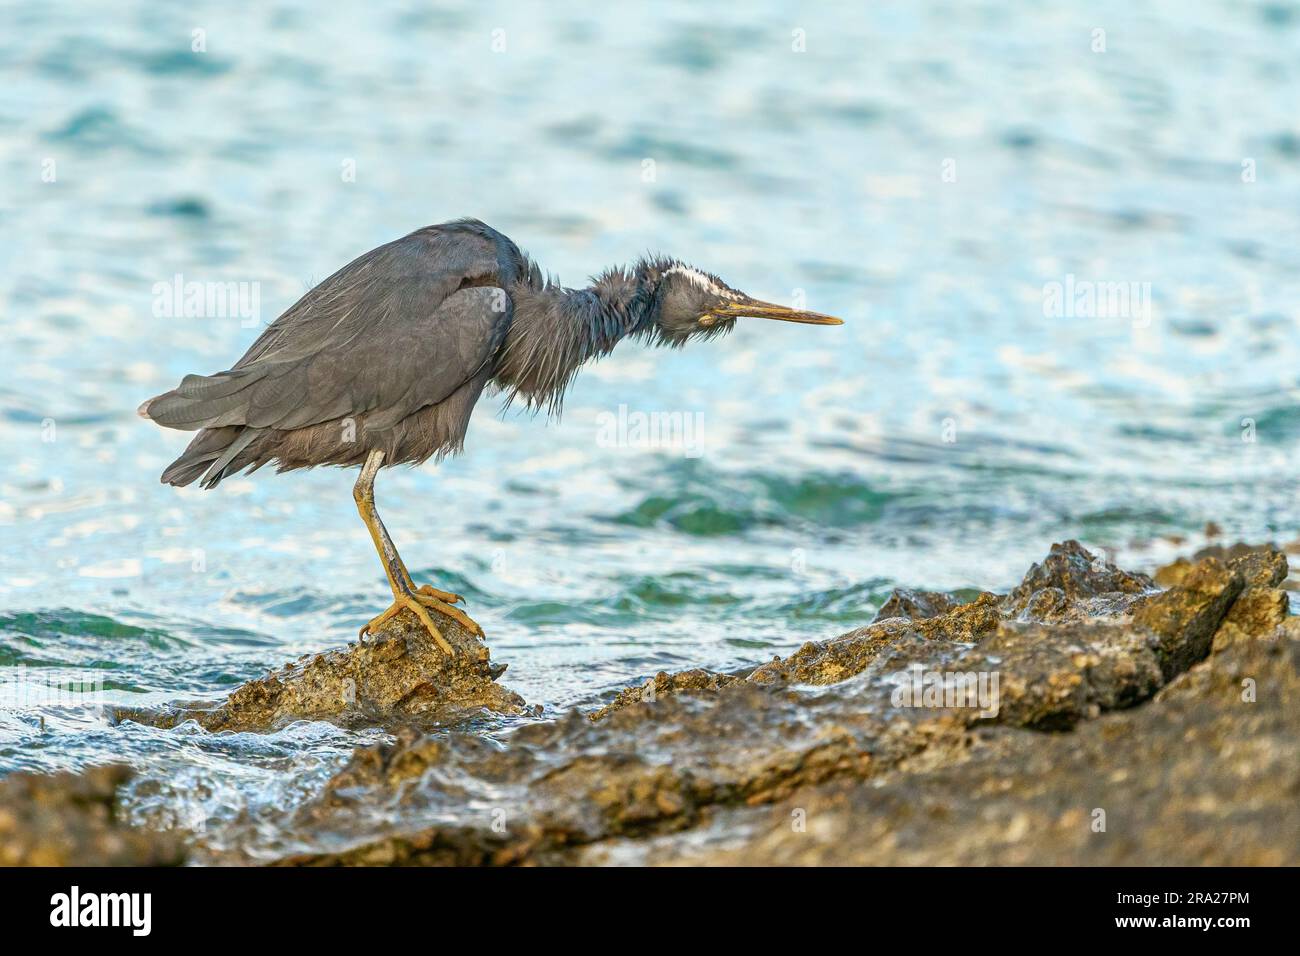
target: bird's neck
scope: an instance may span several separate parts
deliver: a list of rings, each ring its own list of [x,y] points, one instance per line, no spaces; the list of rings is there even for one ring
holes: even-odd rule
[[[513,318],[493,376],[495,383],[509,391],[511,399],[522,398],[529,407],[559,411],[564,391],[582,364],[608,354],[624,337],[648,335],[655,325],[656,291],[662,271],[656,263],[643,261],[627,269],[615,268],[596,277],[591,286],[581,289],[566,289],[553,280],[544,281],[535,269],[529,279],[512,289]]]

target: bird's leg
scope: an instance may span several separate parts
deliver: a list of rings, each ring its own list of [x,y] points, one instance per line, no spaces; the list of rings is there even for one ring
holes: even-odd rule
[[[354,487],[354,497],[360,514],[369,531],[394,595],[394,603],[384,612],[366,624],[361,630],[362,635],[372,631],[385,621],[403,610],[410,610],[446,653],[453,654],[453,649],[432,621],[426,608],[433,608],[452,618],[472,632],[482,636],[480,626],[443,597],[459,601],[459,596],[431,588],[416,589],[400,556],[378,514],[374,497],[374,480],[384,458],[383,450],[373,450],[369,454]]]
[[[465,601],[461,595],[435,588],[429,585],[416,587],[403,561],[392,542],[374,504],[373,495],[374,479],[381,464],[384,452],[377,450],[370,454],[377,457],[378,462],[366,480],[366,484],[362,492],[358,491],[365,477],[365,468],[354,489],[354,494],[360,508],[362,499],[357,495],[363,493],[368,500],[370,512],[373,516],[375,527],[371,532],[373,537],[377,529],[379,536],[375,546],[379,549],[387,570],[395,566],[395,571],[417,598],[422,596],[431,597],[448,604],[453,604]],[[370,521],[363,511],[363,518],[370,529]],[[381,542],[387,542],[387,552],[383,548]],[[477,629],[476,624],[471,630]]]

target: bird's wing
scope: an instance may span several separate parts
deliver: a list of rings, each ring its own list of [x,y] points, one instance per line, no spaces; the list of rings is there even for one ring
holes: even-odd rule
[[[499,262],[491,242],[468,241],[424,229],[365,254],[318,285],[270,326],[231,370],[208,376],[188,375],[176,389],[148,402],[142,411],[159,424],[180,429],[241,425],[256,428],[291,429],[365,413],[368,428],[384,429],[422,407],[440,402],[480,371],[499,346],[508,325],[511,303],[498,283]]]

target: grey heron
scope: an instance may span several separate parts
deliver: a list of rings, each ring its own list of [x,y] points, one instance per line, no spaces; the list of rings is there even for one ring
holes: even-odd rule
[[[280,472],[320,465],[361,466],[353,497],[384,566],[394,603],[360,630],[363,635],[403,609],[413,614],[448,654],[453,652],[428,613],[433,609],[481,635],[481,628],[458,607],[461,596],[413,581],[377,511],[373,488],[379,468],[440,458],[462,451],[472,409],[490,384],[534,409],[557,413],[578,368],[628,338],[674,347],[729,331],[738,317],[755,317],[818,325],[840,325],[838,318],[753,299],[709,273],[672,258],[651,255],[595,276],[588,288],[565,288],[549,277],[511,240],[478,220],[464,219],[423,228],[365,253],[310,290],[262,332],[241,359],[225,372],[186,375],[177,387],[142,403],[138,413],[165,427],[198,432],[185,450],[160,476],[163,483],[214,488],[226,477],[274,462]]]

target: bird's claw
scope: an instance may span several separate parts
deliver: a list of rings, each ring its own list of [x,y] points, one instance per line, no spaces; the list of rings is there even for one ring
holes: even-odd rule
[[[481,626],[461,610],[453,606],[443,595],[459,600],[459,595],[439,591],[426,585],[418,589],[413,595],[414,599],[422,605],[436,610],[459,623],[467,630],[481,638],[485,636]]]
[[[407,610],[414,614],[418,621],[447,655],[454,656],[455,652],[453,647],[444,637],[432,620],[426,608],[435,599],[421,595],[401,593],[395,595],[394,602],[391,606],[360,629],[360,638],[373,633],[375,629],[402,611]],[[463,617],[462,613],[449,606],[442,612],[453,611]],[[447,615],[459,620],[452,613]]]
[[[461,595],[445,591],[435,588],[430,585],[424,585],[415,589],[416,594],[431,596],[447,604],[463,603],[465,600]]]

